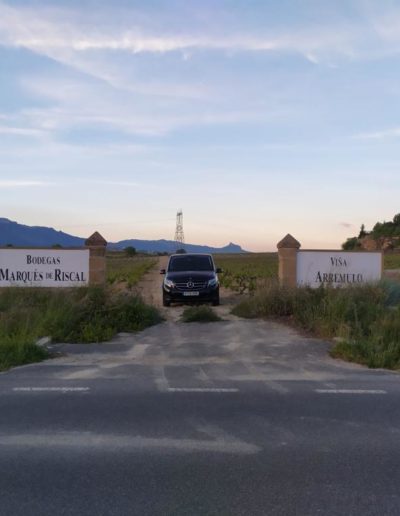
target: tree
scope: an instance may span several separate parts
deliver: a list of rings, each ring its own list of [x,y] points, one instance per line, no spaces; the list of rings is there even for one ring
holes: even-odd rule
[[[359,245],[357,237],[351,237],[353,238],[348,238],[345,243],[342,244],[342,249],[346,251],[352,250],[356,249]]]
[[[137,252],[135,247],[131,246],[129,246],[124,249],[125,253],[128,257],[132,257],[136,255]]]
[[[398,214],[396,214],[393,219],[393,223],[397,226],[400,226],[400,213]]]
[[[358,237],[358,238],[362,238],[366,236],[367,234],[367,232],[365,230],[365,226],[366,225],[362,224],[360,230]]]

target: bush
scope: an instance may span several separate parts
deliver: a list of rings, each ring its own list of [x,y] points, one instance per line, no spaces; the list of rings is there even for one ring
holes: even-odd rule
[[[215,322],[223,320],[209,307],[210,306],[205,305],[197,306],[190,307],[185,309],[182,316],[182,320],[187,323],[194,322]]]
[[[342,249],[346,251],[349,251],[354,250],[360,247],[360,245],[357,237],[351,237],[353,238],[348,238],[342,245]]]
[[[98,342],[108,340],[116,333],[122,331],[139,331],[162,320],[156,308],[146,305],[138,296],[132,295],[111,296],[103,286],[65,290],[28,289],[18,288],[0,290],[0,370],[14,365],[39,360],[48,355],[42,350],[38,350],[34,344],[41,336],[51,336],[54,342]],[[9,358],[12,348],[14,359]]]

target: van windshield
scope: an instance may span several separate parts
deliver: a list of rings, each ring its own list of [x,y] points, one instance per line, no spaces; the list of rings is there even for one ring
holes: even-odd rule
[[[174,256],[170,259],[168,271],[171,272],[198,271],[214,271],[214,265],[211,256],[206,256],[183,255],[181,256]]]

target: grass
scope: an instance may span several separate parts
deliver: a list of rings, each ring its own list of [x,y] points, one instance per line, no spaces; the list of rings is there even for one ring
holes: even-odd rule
[[[241,293],[254,292],[256,288],[271,278],[277,278],[278,272],[278,257],[277,253],[249,253],[247,254],[223,254],[214,256],[217,267],[222,268],[224,272],[219,275],[221,284],[225,287]]]
[[[156,265],[157,259],[150,256],[138,256],[128,257],[123,253],[114,253],[107,256],[107,281],[109,284],[113,284],[125,281],[129,289],[130,288],[138,283],[144,275],[146,273]]]
[[[201,305],[199,306],[195,306],[189,307],[185,309],[182,315],[182,320],[187,323],[194,322],[200,322],[204,323],[209,322],[215,322],[223,320],[208,306],[206,305]]]
[[[13,367],[41,361],[48,358],[48,352],[44,349],[37,346],[32,342],[28,341],[23,337],[20,340],[13,337],[9,338],[3,338],[2,336],[0,344],[0,371],[3,371]]]
[[[395,253],[391,254],[385,254],[384,257],[384,269],[400,269],[400,253],[394,254]]]
[[[367,285],[344,289],[322,288],[317,289],[305,288],[292,289],[280,287],[277,282],[272,282],[265,288],[235,307],[232,313],[244,317],[273,317],[291,321],[299,327],[317,336],[325,338],[337,338],[338,342],[331,351],[331,355],[364,364],[374,368],[380,367],[392,369],[400,369],[400,284],[386,281],[376,285]]]
[[[146,305],[138,296],[126,294],[111,295],[108,289],[103,287],[52,290],[48,289],[14,288],[0,290],[0,370],[4,370],[12,366],[41,360],[47,357],[47,352],[34,345],[37,339],[44,336],[51,336],[54,342],[98,342],[108,340],[119,331],[137,331],[159,322],[161,318],[158,311],[153,307]]]

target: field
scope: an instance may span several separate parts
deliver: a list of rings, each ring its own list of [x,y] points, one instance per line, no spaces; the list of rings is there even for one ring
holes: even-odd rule
[[[386,254],[384,257],[384,268],[387,269],[400,269],[400,253],[398,254]]]
[[[130,288],[138,283],[145,273],[157,264],[157,257],[138,255],[139,256],[128,257],[123,253],[111,253],[107,255],[107,282],[112,285],[116,283],[124,282],[128,288]]]
[[[256,288],[261,286],[266,280],[278,277],[278,257],[277,253],[251,253],[247,254],[225,254],[215,255],[214,257],[217,267],[223,268],[223,272],[219,275],[221,283],[224,287],[229,288],[240,293],[245,293],[254,292]]]

